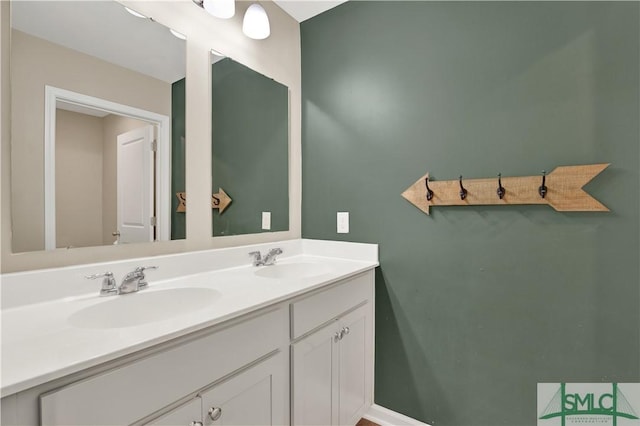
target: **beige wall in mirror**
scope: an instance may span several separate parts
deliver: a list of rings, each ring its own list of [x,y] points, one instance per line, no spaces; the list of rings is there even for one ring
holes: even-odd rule
[[[169,116],[171,109],[170,83],[165,82],[24,33],[14,29],[11,34],[11,83],[12,89],[11,122],[12,144],[11,159],[13,251],[18,252],[41,250],[45,249],[44,238],[44,170],[45,86],[52,86]],[[76,210],[61,211],[56,201],[56,212],[67,214],[67,219],[56,214],[57,225],[65,228],[65,222],[79,222],[81,226],[93,222],[94,228],[76,229],[78,235],[86,231],[102,236],[103,222],[90,215],[100,208],[108,211],[108,216],[113,216],[115,203],[104,204],[100,201],[95,207],[84,212]],[[72,185],[68,187],[56,179],[56,200],[63,192],[69,193],[79,185],[93,179],[86,179],[79,182],[70,178],[90,177],[95,169],[79,163],[91,157],[84,155],[76,158],[77,164],[62,163],[63,169],[56,168],[56,178],[60,177]],[[90,238],[78,241],[70,239],[68,231],[60,242],[56,240],[56,247],[79,247],[112,243],[102,239]],[[65,141],[56,137],[56,162],[60,143]],[[59,135],[67,136],[70,122],[66,119],[65,133]],[[90,188],[84,187],[81,195],[89,195]],[[75,135],[77,148],[82,148],[77,138],[81,135]],[[88,174],[84,175],[78,173],[85,168]],[[91,196],[85,203],[95,203]],[[100,185],[97,195],[102,201]],[[90,135],[85,132],[86,141],[90,141]],[[89,142],[85,149],[97,144]],[[65,173],[75,168],[74,174]],[[111,230],[116,231],[115,220]]]
[[[56,239],[57,247],[88,247],[118,243],[118,236],[113,235],[117,230],[117,216],[115,207],[117,203],[116,175],[117,163],[117,146],[114,142],[119,135],[147,126],[147,122],[114,114],[97,115],[60,109],[56,112],[56,153],[55,157],[56,185],[55,195]],[[14,251],[17,244],[14,236]]]
[[[181,33],[186,35],[186,129],[187,139],[186,162],[186,189],[190,199],[187,220],[186,240],[115,246],[111,244],[105,246],[19,253],[12,249],[11,226],[11,211],[13,207],[11,198],[12,168],[15,173],[21,166],[11,159],[11,120],[17,113],[10,110],[10,89],[12,82],[10,78],[10,2],[0,2],[0,20],[2,120],[0,130],[2,139],[2,272],[8,272],[135,257],[280,240],[300,237],[301,164],[300,155],[300,45],[299,24],[271,2],[263,2],[271,23],[272,33],[268,39],[259,41],[248,39],[241,31],[242,17],[249,3],[239,2],[235,18],[228,20],[217,20],[190,2],[143,2],[131,1],[122,3]],[[210,202],[211,176],[211,108],[210,104],[211,86],[209,53],[212,48],[232,57],[261,73],[270,76],[287,85],[291,91],[291,141],[289,152],[290,227],[288,231],[231,237],[211,238],[211,213]],[[170,107],[170,103],[159,98],[155,90],[146,101],[146,108],[152,111]],[[40,114],[43,105],[32,106],[31,119]],[[120,88],[114,90],[122,99],[126,99],[126,92]],[[35,70],[22,78],[35,78],[39,71]],[[31,122],[28,115],[14,119]],[[57,57],[55,61],[62,66],[66,62]],[[108,230],[102,229],[103,242]],[[40,173],[38,167],[30,177]],[[15,186],[14,192],[21,192],[20,187]],[[35,154],[39,161],[43,161],[41,155]],[[46,60],[41,56],[37,61]]]
[[[56,190],[56,214],[57,222],[56,233],[58,245],[82,247],[102,244],[102,224],[103,220],[102,207],[102,172],[104,159],[102,135],[103,131],[102,118],[63,110],[56,113],[56,184],[69,190]],[[22,241],[18,240],[14,222],[14,250],[19,250]],[[14,212],[18,210],[15,196],[14,198]],[[81,215],[74,214],[79,210],[83,211]],[[14,182],[16,174],[14,171]]]

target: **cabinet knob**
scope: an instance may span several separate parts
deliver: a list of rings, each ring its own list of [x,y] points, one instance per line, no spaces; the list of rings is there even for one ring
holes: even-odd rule
[[[342,339],[342,330],[340,331],[335,333],[334,335],[334,339],[336,342]]]
[[[212,407],[208,410],[208,414],[211,420],[215,421],[219,419],[221,417],[222,413],[222,409],[219,407]]]
[[[342,331],[343,331],[343,335],[347,335],[351,332],[350,331],[349,327],[344,327]]]
[[[190,426],[203,426],[203,422],[197,421],[192,421],[190,424]]]

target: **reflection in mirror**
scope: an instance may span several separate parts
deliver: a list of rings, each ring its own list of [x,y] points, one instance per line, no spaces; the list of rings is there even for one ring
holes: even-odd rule
[[[185,77],[185,42],[171,34],[169,29],[147,18],[134,16],[116,1],[51,1],[12,1],[11,6],[11,77],[12,103],[11,112],[12,246],[14,252],[162,240],[181,237],[172,231],[172,214],[178,203],[172,194],[170,172],[173,161],[184,161],[183,157],[171,158],[172,138],[184,142],[184,117],[172,116],[172,84]]]
[[[289,229],[288,155],[289,147],[289,91],[287,87],[231,59],[212,54],[212,134],[213,236],[248,234],[269,231],[285,231]],[[224,192],[233,200],[224,210],[215,206],[224,202]]]

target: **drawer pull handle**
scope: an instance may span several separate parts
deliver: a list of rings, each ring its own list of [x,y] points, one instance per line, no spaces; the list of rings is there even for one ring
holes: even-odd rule
[[[208,412],[208,414],[211,420],[215,421],[219,419],[221,417],[222,413],[222,409],[219,407],[211,407]]]
[[[190,424],[190,426],[203,426],[203,422],[197,421],[192,421]]]
[[[349,327],[343,327],[340,331],[335,333],[334,335],[334,339],[336,342],[343,339],[343,337],[349,334],[350,332],[350,331]]]

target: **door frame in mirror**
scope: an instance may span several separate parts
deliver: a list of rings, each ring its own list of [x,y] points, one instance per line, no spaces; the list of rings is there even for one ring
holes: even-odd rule
[[[156,241],[166,241],[170,239],[171,219],[171,154],[170,131],[170,117],[160,114],[113,102],[83,94],[47,85],[45,89],[44,160],[45,242],[45,250],[56,250],[55,162],[56,109],[58,101],[74,104],[147,122],[157,126],[156,145],[155,177],[156,181],[155,200],[155,213],[157,230]]]

